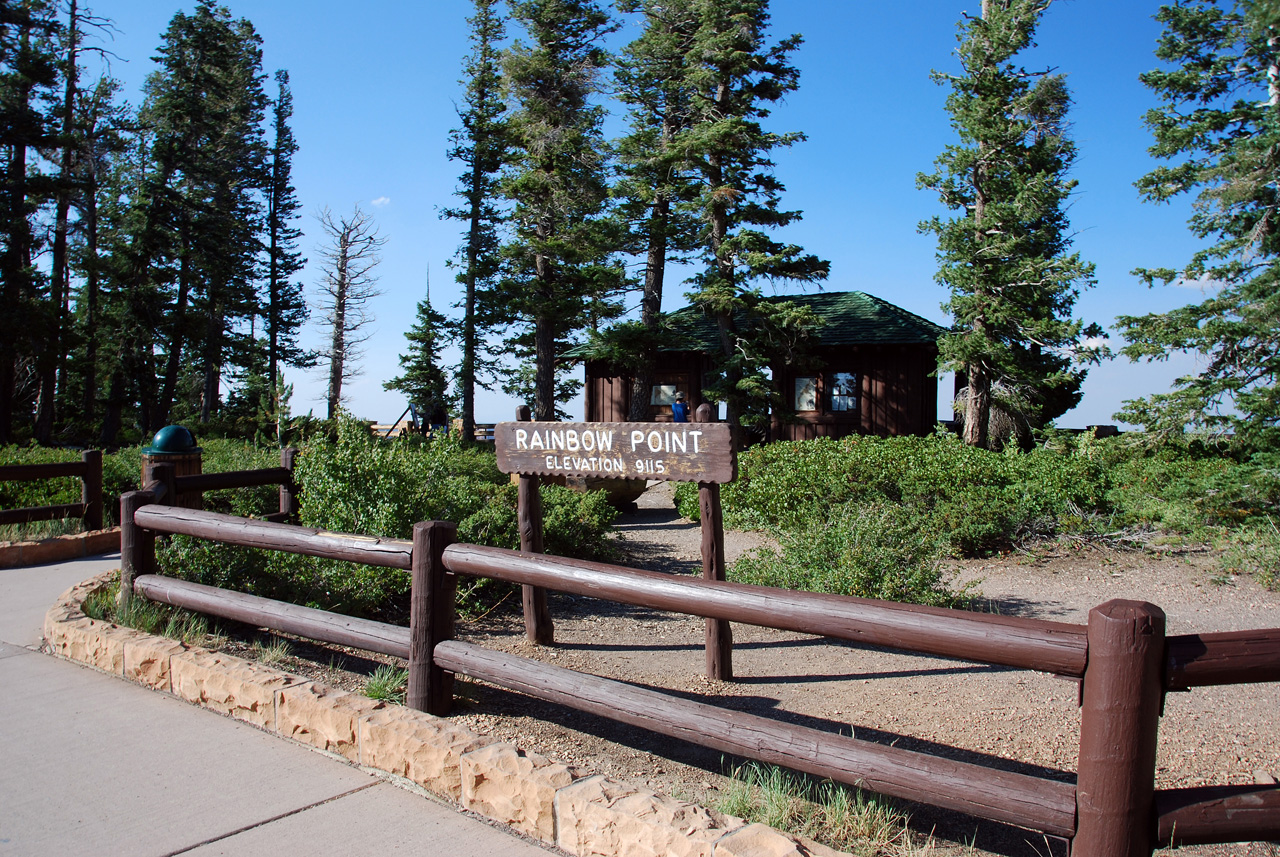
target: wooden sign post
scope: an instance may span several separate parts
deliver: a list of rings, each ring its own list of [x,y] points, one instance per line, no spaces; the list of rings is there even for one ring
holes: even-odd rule
[[[516,422],[495,425],[496,461],[501,472],[519,474],[518,516],[522,552],[542,553],[542,513],[538,488],[540,476],[590,477],[624,479],[656,479],[698,483],[702,537],[703,577],[712,580],[725,580],[724,540],[719,486],[736,478],[736,459],[729,425],[713,422],[712,408],[705,404],[698,408],[695,423],[584,423],[532,422],[528,406],[518,408]],[[727,681],[732,679],[730,626],[726,620],[707,619],[706,636],[707,676]],[[554,640],[552,620],[547,609],[545,591],[538,587],[524,586],[524,610],[527,638],[546,645]]]

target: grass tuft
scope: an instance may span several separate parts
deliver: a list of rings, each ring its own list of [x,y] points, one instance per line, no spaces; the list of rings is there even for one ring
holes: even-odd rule
[[[387,664],[379,666],[367,681],[364,691],[364,695],[371,699],[385,701],[403,705],[407,692],[408,670]]]
[[[272,637],[269,642],[264,643],[261,639],[255,639],[251,644],[251,651],[254,659],[266,666],[277,666],[288,660],[292,655],[292,649],[289,641],[279,637]]]
[[[920,843],[906,828],[908,817],[885,799],[838,783],[815,780],[775,766],[753,762],[731,770],[729,783],[716,807],[719,811],[806,837],[862,857],[901,857],[929,852],[919,849],[932,847],[929,842]]]

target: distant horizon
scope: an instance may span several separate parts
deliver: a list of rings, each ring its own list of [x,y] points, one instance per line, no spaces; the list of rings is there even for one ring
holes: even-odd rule
[[[293,129],[300,147],[294,163],[294,183],[304,208],[302,249],[311,260],[301,276],[310,300],[316,296],[320,234],[314,215],[325,206],[341,215],[357,204],[372,214],[387,242],[379,275],[384,295],[372,305],[376,331],[362,361],[363,374],[345,386],[345,407],[359,418],[388,423],[405,409],[404,397],[381,386],[397,373],[417,304],[431,287],[432,306],[452,316],[460,291],[447,264],[461,243],[461,225],[438,218],[440,209],[451,206],[460,165],[445,158],[463,88],[458,82],[468,45],[467,0],[441,0],[421,7],[371,0],[355,16],[332,0],[247,0],[226,3],[233,16],[249,18],[263,39],[265,90],[274,95],[273,70],[288,69],[295,102]],[[766,128],[807,133],[809,139],[777,154],[776,174],[787,187],[781,206],[804,211],[804,219],[774,234],[832,261],[832,274],[823,291],[865,291],[946,327],[950,321],[940,308],[948,293],[933,281],[937,268],[933,239],[916,232],[916,223],[945,211],[933,194],[915,188],[915,180],[955,138],[943,105],[948,91],[929,80],[930,70],[955,70],[956,23],[979,3],[933,0],[868,7],[817,0],[773,3],[771,41],[799,32],[806,40],[791,59],[801,72],[800,89],[775,108]],[[1026,68],[1064,71],[1075,102],[1069,117],[1079,156],[1072,176],[1080,181],[1069,212],[1078,252],[1097,265],[1098,287],[1081,295],[1076,314],[1112,329],[1116,315],[1168,310],[1200,298],[1199,284],[1147,290],[1129,271],[1140,266],[1181,267],[1201,244],[1186,229],[1189,199],[1162,206],[1141,203],[1132,183],[1158,164],[1145,152],[1151,141],[1141,116],[1156,103],[1136,75],[1159,65],[1153,53],[1160,26],[1151,18],[1160,4],[1121,0],[1102,9],[1058,0],[1041,19],[1036,47],[1019,58]],[[1064,428],[1114,424],[1122,400],[1166,391],[1175,376],[1196,372],[1196,357],[1175,353],[1163,364],[1131,364],[1124,357],[1090,369],[1082,403],[1056,422]],[[112,72],[124,82],[124,96],[136,107],[157,46],[173,14],[195,5],[122,0],[92,10],[116,21]],[[324,416],[326,379],[322,370],[285,369],[285,381],[295,385],[292,413]],[[478,390],[476,420],[486,423],[512,420],[518,401],[499,393]],[[685,304],[684,270],[670,270],[662,307],[669,312]],[[939,378],[938,419],[950,419],[950,375]],[[610,43],[617,50],[640,33],[632,19]],[[312,317],[303,344],[315,349],[321,336]],[[615,109],[605,130],[618,135],[624,123]],[[577,419],[584,413],[580,396],[566,408]],[[782,285],[781,295],[805,291]]]

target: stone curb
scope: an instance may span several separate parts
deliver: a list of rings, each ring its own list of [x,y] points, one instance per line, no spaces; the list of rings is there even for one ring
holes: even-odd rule
[[[577,857],[838,857],[842,854],[806,839],[721,814],[626,783],[592,774],[473,732],[453,721],[336,689],[247,660],[88,618],[80,609],[84,599],[110,582],[117,572],[108,572],[68,589],[47,613],[43,631],[50,652],[175,696],[278,735],[337,755],[352,763],[402,777],[436,795]]]
[[[34,566],[118,551],[120,547],[120,527],[110,529],[55,537],[38,541],[0,542],[0,569]]]

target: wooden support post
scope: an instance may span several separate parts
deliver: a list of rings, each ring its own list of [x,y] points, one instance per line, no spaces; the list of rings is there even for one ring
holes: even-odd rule
[[[456,540],[457,525],[451,522],[431,521],[414,524],[411,569],[412,581],[410,627],[409,676],[406,702],[408,707],[439,716],[446,716],[451,711],[453,696],[453,674],[436,666],[434,660],[434,649],[439,642],[454,638],[456,576],[446,571],[442,559],[444,549]]]
[[[283,447],[281,451],[280,458],[281,466],[290,472],[289,481],[281,484],[279,491],[279,511],[283,522],[296,523],[299,510],[299,503],[297,493],[297,485],[292,476],[294,469],[296,456],[298,451],[296,447]]]
[[[123,494],[120,499],[121,553],[121,567],[120,586],[117,603],[121,612],[127,608],[133,596],[133,581],[137,576],[153,573],[155,568],[154,533],[136,524],[134,518],[137,509],[154,502],[154,496],[148,491],[134,491]]]
[[[703,578],[707,580],[724,581],[726,576],[723,523],[719,483],[698,483],[701,530],[701,549]],[[707,677],[723,681],[733,681],[731,624],[725,620],[707,618],[705,622],[705,652]],[[713,422],[712,407],[705,403],[697,408],[694,420],[699,423]]]
[[[94,531],[103,529],[102,464],[102,450],[84,450],[81,456],[85,469],[82,479],[82,502],[84,506],[83,522],[86,531]]]
[[[174,464],[161,461],[157,461],[150,466],[150,473],[153,479],[159,482],[164,486],[163,493],[156,497],[155,502],[160,505],[175,506],[179,505],[176,482],[177,470]]]
[[[1143,602],[1112,600],[1090,610],[1088,625],[1088,658],[1083,680],[1081,732],[1077,780],[1077,829],[1071,847],[1073,857],[1149,857],[1155,838],[1154,785],[1158,726],[1162,708],[1165,649],[1165,614],[1159,607]]]
[[[543,532],[543,515],[539,488],[540,480],[537,475],[519,475],[518,480],[518,522],[521,551],[540,555],[544,553]],[[550,645],[554,643],[554,625],[547,604],[546,590],[540,587],[522,585],[524,619],[527,639],[541,645]],[[526,422],[531,420],[531,410],[526,404],[517,408],[516,421]]]

